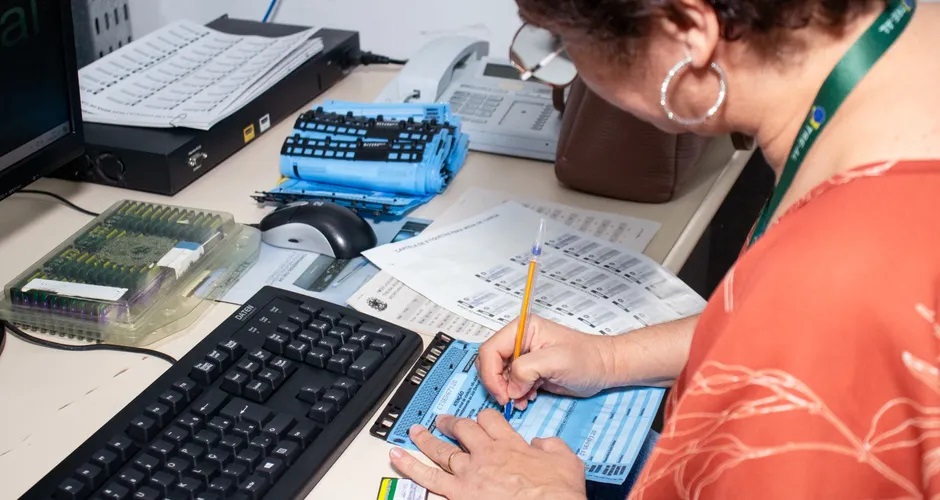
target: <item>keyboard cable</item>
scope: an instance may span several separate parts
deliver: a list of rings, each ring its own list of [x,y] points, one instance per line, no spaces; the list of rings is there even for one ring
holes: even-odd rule
[[[25,342],[42,347],[70,351],[88,351],[107,350],[120,352],[140,354],[157,358],[174,365],[178,360],[169,355],[155,350],[143,348],[102,343],[78,345],[64,344],[36,337],[25,332],[10,322],[5,320],[0,320],[0,354],[2,354],[7,330],[14,336]]]
[[[100,214],[83,208],[71,202],[62,196],[52,192],[41,190],[23,189],[16,192],[22,194],[32,194],[46,196],[56,199],[68,207],[81,213],[94,217],[100,216]]]

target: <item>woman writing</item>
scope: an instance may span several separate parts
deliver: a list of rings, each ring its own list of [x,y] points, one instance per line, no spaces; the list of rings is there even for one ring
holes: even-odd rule
[[[761,498],[930,498],[940,495],[940,274],[940,57],[940,5],[903,0],[874,1],[828,0],[517,0],[523,20],[558,39],[558,47],[525,71],[550,83],[572,65],[590,89],[615,105],[668,132],[713,135],[740,133],[754,137],[777,176],[777,185],[746,246],[701,315],[608,338],[583,334],[546,321],[533,321],[526,336],[527,353],[510,364],[515,326],[508,325],[481,347],[479,365],[482,382],[501,405],[512,398],[521,409],[540,390],[586,397],[611,386],[671,385],[664,429],[629,495],[636,498],[708,497]],[[583,464],[564,443],[553,438],[526,443],[496,412],[483,412],[474,420],[440,417],[439,428],[462,444],[459,448],[414,428],[411,439],[442,469],[428,467],[400,449],[391,450],[392,464],[404,474],[447,498],[585,498]]]

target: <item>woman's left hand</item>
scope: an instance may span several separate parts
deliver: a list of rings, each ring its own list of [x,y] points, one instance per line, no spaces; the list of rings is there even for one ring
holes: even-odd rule
[[[586,498],[584,464],[560,438],[534,439],[530,445],[516,432],[499,412],[488,409],[478,415],[477,421],[445,415],[438,416],[436,423],[439,431],[461,443],[459,447],[435,437],[426,428],[415,425],[409,431],[411,439],[421,451],[440,466],[443,470],[425,465],[399,447],[390,451],[391,463],[404,475],[431,491],[452,500],[499,498],[549,498],[562,500]]]

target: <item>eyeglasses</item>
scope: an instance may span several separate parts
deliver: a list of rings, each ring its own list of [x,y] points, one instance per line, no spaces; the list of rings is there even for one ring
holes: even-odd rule
[[[522,80],[535,80],[556,87],[566,87],[577,77],[577,70],[560,39],[549,31],[529,24],[523,24],[514,36],[510,49],[510,60],[514,67],[520,71]]]

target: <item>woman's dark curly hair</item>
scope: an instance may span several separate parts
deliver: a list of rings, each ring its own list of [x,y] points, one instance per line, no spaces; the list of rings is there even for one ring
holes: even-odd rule
[[[682,26],[689,25],[682,13],[679,0],[516,0],[523,18],[558,34],[573,35],[581,39],[600,44],[615,51],[624,51],[642,41],[650,31],[655,18],[666,18]],[[727,40],[747,39],[754,42],[759,51],[776,50],[788,30],[804,27],[812,23],[837,30],[855,16],[867,12],[874,5],[884,5],[884,1],[860,0],[707,0],[718,16],[722,37]]]

